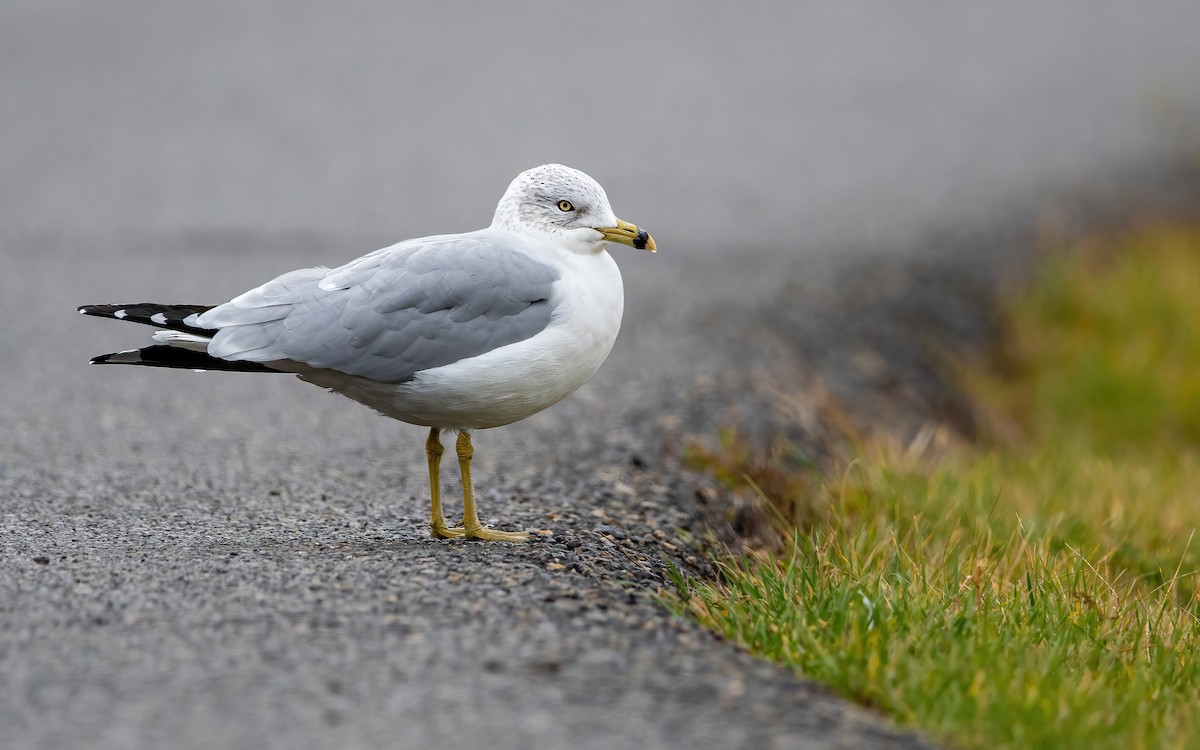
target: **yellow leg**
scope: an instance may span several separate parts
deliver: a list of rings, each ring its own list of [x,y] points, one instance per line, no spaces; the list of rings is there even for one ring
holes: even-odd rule
[[[528,534],[524,532],[507,532],[491,530],[483,527],[478,518],[474,502],[473,487],[470,474],[470,463],[473,453],[469,432],[463,431],[459,433],[456,445],[462,479],[464,498],[464,506],[463,531],[466,538],[494,541],[523,542],[528,540]]]
[[[426,444],[426,448],[431,488],[431,538],[452,538],[464,536],[464,530],[460,528],[447,528],[441,504],[440,491],[440,462],[443,452],[443,447],[440,440],[440,432],[438,428],[431,428]]]

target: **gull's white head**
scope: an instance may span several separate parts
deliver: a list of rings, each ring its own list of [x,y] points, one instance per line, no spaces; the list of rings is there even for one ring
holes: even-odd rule
[[[615,217],[603,188],[594,179],[582,172],[559,164],[548,164],[522,172],[512,181],[497,207],[491,226],[516,231],[548,234],[586,250],[600,250],[609,242],[617,242],[641,249],[656,251],[655,243],[647,232]]]

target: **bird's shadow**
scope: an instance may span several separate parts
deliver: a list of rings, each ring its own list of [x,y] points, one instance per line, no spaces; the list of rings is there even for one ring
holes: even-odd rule
[[[313,540],[312,544],[298,547],[297,551],[303,551],[308,558],[335,556],[406,558],[434,553],[456,556],[463,555],[501,557],[525,556],[521,553],[547,546],[549,538],[534,533],[528,541],[517,543],[459,539],[436,539],[429,536],[428,532],[412,530],[403,532],[391,538],[374,537],[370,538],[354,537]]]

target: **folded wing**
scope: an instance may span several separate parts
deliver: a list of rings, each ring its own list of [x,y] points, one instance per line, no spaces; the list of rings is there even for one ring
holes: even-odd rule
[[[443,366],[530,338],[550,324],[557,271],[505,244],[503,239],[473,234],[416,239],[376,252],[336,269],[313,268],[293,271],[195,317],[190,323],[200,328],[217,329],[207,353],[226,360],[260,362],[293,361],[388,383],[404,382],[423,370]]]

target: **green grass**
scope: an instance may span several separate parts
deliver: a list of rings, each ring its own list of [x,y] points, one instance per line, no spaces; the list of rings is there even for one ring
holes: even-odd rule
[[[1200,600],[1195,574],[1200,562],[1200,457],[1200,232],[1175,226],[1090,245],[1048,260],[1039,280],[1011,301],[1005,313],[1007,333],[994,363],[962,374],[993,428],[992,446],[927,458],[883,446],[865,446],[839,477],[824,478],[732,450],[706,462],[727,483],[757,486],[794,527],[783,554],[726,561],[720,583],[679,580],[679,608],[765,657],[787,664],[908,725],[964,748],[1200,748]]]

